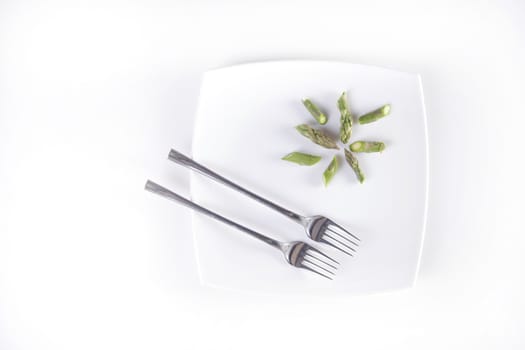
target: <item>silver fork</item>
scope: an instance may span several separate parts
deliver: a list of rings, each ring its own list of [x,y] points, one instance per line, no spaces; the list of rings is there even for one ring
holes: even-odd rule
[[[295,267],[305,269],[320,275],[331,280],[336,273],[338,262],[322,252],[306,243],[301,241],[285,242],[281,242],[250,229],[220,215],[193,202],[153,182],[148,180],[145,186],[145,190],[154,193],[183,205],[231,226],[280,250],[289,264]]]
[[[216,181],[236,190],[280,213],[297,223],[303,226],[308,237],[315,241],[325,243],[351,256],[357,246],[360,239],[327,217],[319,215],[309,216],[303,216],[293,212],[268,200],[238,185],[195,161],[181,153],[172,149],[169,154],[168,159],[178,164],[211,178]]]

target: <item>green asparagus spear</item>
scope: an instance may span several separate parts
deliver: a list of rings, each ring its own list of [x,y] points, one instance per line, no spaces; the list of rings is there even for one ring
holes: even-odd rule
[[[350,150],[357,153],[364,153],[381,152],[385,149],[385,145],[383,142],[365,141],[356,141],[349,146]]]
[[[323,125],[327,123],[328,119],[325,114],[321,112],[319,108],[310,100],[306,98],[302,100],[303,104],[310,113],[317,121],[319,124]]]
[[[378,120],[384,117],[389,114],[390,110],[390,106],[391,105],[387,104],[377,109],[359,117],[359,123],[362,124],[366,124],[377,121]]]
[[[344,91],[337,102],[338,108],[341,114],[340,121],[340,137],[341,141],[345,144],[349,141],[352,131],[353,118],[349,109],[347,101],[347,95]]]
[[[296,163],[300,165],[310,166],[315,164],[319,162],[322,158],[323,157],[308,154],[299,152],[292,152],[282,158],[282,160],[284,160]]]
[[[347,162],[353,170],[356,175],[356,176],[360,183],[363,183],[365,179],[364,175],[360,167],[357,159],[351,152],[344,148],[345,158]]]
[[[313,128],[306,124],[303,124],[296,126],[297,131],[309,139],[313,142],[325,148],[334,149],[339,149],[336,143],[332,138],[325,134],[321,131]]]
[[[336,172],[338,168],[338,164],[336,156],[334,156],[332,160],[326,169],[323,174],[323,180],[325,187],[330,183]]]

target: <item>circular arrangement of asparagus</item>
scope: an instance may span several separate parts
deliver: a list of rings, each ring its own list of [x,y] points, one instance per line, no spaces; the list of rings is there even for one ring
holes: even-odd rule
[[[365,178],[364,174],[354,153],[369,153],[382,152],[385,148],[385,143],[377,141],[367,141],[359,140],[350,144],[348,148],[344,148],[344,154],[347,164],[351,167],[360,183],[364,182]],[[337,101],[337,106],[340,113],[340,141],[345,145],[348,143],[352,135],[353,121],[354,118],[348,105],[347,93],[343,92]],[[306,124],[296,125],[296,130],[302,135],[318,145],[325,148],[339,150],[336,140],[331,137],[320,129],[316,129]],[[291,152],[281,159],[305,166],[311,166],[317,164],[323,157],[299,152]],[[361,116],[357,119],[358,123],[362,125],[378,121],[389,114],[391,108],[388,103],[378,108]],[[321,125],[325,125],[328,121],[327,115],[316,105],[310,99],[306,98],[302,100],[304,106],[316,121]],[[323,173],[323,182],[326,187],[330,183],[338,169],[338,163],[335,155]]]

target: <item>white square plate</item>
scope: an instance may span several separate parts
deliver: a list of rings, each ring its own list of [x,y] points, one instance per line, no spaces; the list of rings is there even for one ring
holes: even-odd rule
[[[216,221],[194,214],[193,227],[200,277],[204,285],[263,293],[326,294],[362,294],[410,287],[416,279],[425,225],[428,180],[426,121],[421,83],[419,75],[368,66],[333,62],[311,61],[280,61],[240,65],[206,72],[203,79],[194,135],[193,152],[194,159],[239,184],[300,214],[310,215],[319,214],[328,216],[360,237],[362,242],[355,257],[348,257],[325,245],[317,245],[343,263],[336,278],[330,281],[286,264],[280,252]],[[359,184],[353,172],[344,161],[342,149],[338,151],[323,149],[298,134],[294,127],[301,123],[317,124],[302,105],[301,98],[309,97],[328,112],[330,120],[324,128],[337,136],[339,128],[339,113],[336,106],[337,97],[345,90],[349,93],[349,104],[354,115],[360,115],[387,103],[391,104],[391,114],[378,122],[366,125],[354,125],[352,140],[378,140],[386,143],[386,150],[380,154],[358,154],[366,179],[365,184]],[[191,183],[192,199],[240,223],[281,240],[307,240],[304,232],[299,225],[230,189],[198,174],[192,174]],[[291,151],[300,151],[324,156],[323,160],[312,167],[295,165],[280,158]],[[334,154],[338,154],[339,170],[328,189],[322,185],[322,174]]]

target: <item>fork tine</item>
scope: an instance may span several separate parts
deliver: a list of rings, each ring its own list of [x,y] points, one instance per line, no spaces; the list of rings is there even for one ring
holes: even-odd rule
[[[318,264],[317,264],[313,261],[306,258],[311,258],[306,256],[302,258],[304,259],[304,261],[308,262],[325,271],[330,274],[335,276],[335,273],[332,271],[328,270],[328,269],[323,267]]]
[[[306,253],[306,254],[303,256],[312,258],[318,261],[331,267],[336,270],[337,270],[337,267],[334,265],[330,264],[323,260],[311,254]]]
[[[326,230],[331,232],[348,242],[356,246],[359,246],[358,243],[357,243],[351,239],[347,237],[346,236],[348,235],[344,235],[329,226],[327,226]]]
[[[304,264],[299,267],[310,271],[315,273],[321,276],[330,280],[333,280],[333,278],[322,273],[317,271],[314,269]]]
[[[331,220],[330,219],[329,226],[330,224],[334,226],[335,226],[351,236],[356,239],[356,240],[361,241],[361,240],[350,232],[345,229],[341,226]]]
[[[330,257],[326,254],[322,252],[315,248],[311,247],[310,246],[308,252],[312,251],[323,256],[334,263],[339,265],[340,263],[334,259]]]
[[[337,246],[331,242],[330,242],[325,239],[321,239],[320,241],[325,243],[333,247],[350,256],[354,256],[353,255],[345,250],[344,250],[341,248]]]
[[[338,239],[335,237],[330,235],[325,231],[324,235],[327,237],[328,237],[338,243],[345,247],[354,252],[356,252],[356,250],[352,247],[342,242]]]

